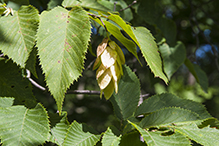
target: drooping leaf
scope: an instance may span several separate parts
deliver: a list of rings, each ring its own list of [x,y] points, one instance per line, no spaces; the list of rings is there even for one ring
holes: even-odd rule
[[[206,74],[198,65],[191,63],[189,59],[186,59],[185,62],[184,62],[187,67],[191,73],[192,73],[196,80],[200,85],[205,92],[207,92],[208,88],[208,78]]]
[[[54,97],[56,101],[59,111],[61,111],[65,92],[70,85],[73,81],[78,79],[81,74],[85,57],[85,54],[87,50],[88,42],[90,38],[91,28],[90,24],[89,19],[85,11],[80,7],[75,7],[70,11],[60,7],[57,7],[48,12],[43,12],[41,15],[39,29],[37,35],[37,43],[39,56],[43,71],[45,73],[45,77],[47,85],[51,93]]]
[[[177,45],[174,47],[170,47],[169,45],[165,43],[159,47],[160,52],[163,59],[164,70],[169,80],[170,80],[171,77],[184,62],[186,58],[186,50],[184,44],[181,42],[177,42]]]
[[[118,146],[120,142],[121,136],[121,135],[118,137],[115,135],[114,134],[110,128],[108,128],[106,132],[105,132],[103,136],[102,141],[101,141],[103,146]]]
[[[56,122],[55,128],[54,126],[51,130],[51,134],[49,138],[49,141],[57,144],[61,146],[63,144],[65,137],[67,133],[67,131],[69,127],[69,123],[67,119],[67,114],[66,112],[62,112],[61,119],[57,124]],[[51,120],[51,116],[50,119],[52,123],[54,119],[55,120],[54,118],[52,119]],[[59,118],[61,116],[55,115]]]
[[[199,115],[199,117],[203,118],[204,119],[211,118],[211,115],[207,112],[206,108],[202,104],[189,100],[180,98],[170,93],[164,93],[162,94],[153,96],[145,100],[144,101],[137,109],[135,113],[135,116],[139,116],[138,115],[151,113],[164,108],[171,107],[178,107],[189,110]]]
[[[130,40],[125,37],[121,32],[119,28],[115,25],[107,21],[103,20],[104,23],[106,27],[108,32],[110,33],[125,46],[129,51],[130,52],[139,60],[137,55],[137,51],[136,46],[133,41]],[[103,27],[104,27],[103,23],[97,18],[93,17],[89,17],[92,19],[102,26]],[[140,64],[140,61],[139,62]]]
[[[111,103],[112,102],[116,116],[120,119],[122,119],[124,120],[132,116],[133,115],[136,108],[137,107],[140,96],[140,84],[138,79],[136,75],[131,71],[129,67],[125,66],[123,66],[124,75],[121,78],[119,82],[119,89],[117,94],[113,94],[113,95],[110,99]]]
[[[69,127],[68,132],[64,141],[63,146],[83,146],[87,145],[91,146],[95,145],[100,138],[100,135],[95,135],[88,132],[84,132],[83,129],[83,128],[82,124],[77,123],[75,120],[70,126],[70,129]]]
[[[125,134],[121,137],[120,146],[130,146],[128,145],[132,146],[136,146],[134,145],[139,146],[146,146],[146,143],[142,142],[140,139],[139,133],[135,131],[136,132],[127,133]]]
[[[196,124],[192,123],[192,124],[185,126],[180,127],[180,126],[175,128],[176,131],[181,133],[182,134],[195,141],[198,143],[199,143],[205,146],[214,146],[219,145],[219,138],[218,140],[219,134],[219,130],[214,128],[207,127],[200,129],[198,128]]]
[[[143,138],[146,144],[150,146],[189,146],[190,144],[190,143],[189,139],[185,138],[187,137],[179,133],[175,133],[171,135],[167,136],[163,136],[162,133],[163,133],[162,131],[158,131],[152,132],[145,129],[143,129],[137,125],[131,122],[128,123],[130,123],[137,129]]]
[[[156,111],[150,114],[141,120],[140,125],[141,127],[146,128],[158,126],[161,126],[173,123],[180,124],[182,124],[190,122],[194,122],[199,120],[203,120],[203,119],[199,117],[199,115],[195,113],[190,111],[191,110],[187,110],[175,107],[171,107],[169,108],[165,108],[158,111]]]
[[[103,21],[108,31],[118,40],[127,48],[129,52],[130,52],[138,59],[139,63],[140,63],[139,59],[137,55],[137,51],[136,46],[133,42],[133,41],[130,40],[125,37],[124,36],[121,32],[119,28],[113,24],[107,21]]]
[[[98,4],[97,0],[79,0],[81,1],[73,0],[64,0],[62,4],[64,7],[74,7],[75,5],[79,5],[85,8],[97,11],[101,11],[105,12],[110,11],[110,10],[99,3]]]
[[[161,59],[159,54],[158,49],[153,37],[150,32],[146,28],[142,27],[141,27],[132,28],[132,29],[140,45],[139,46],[142,53],[152,72],[154,73],[155,77],[158,77],[164,80],[166,84],[168,83],[168,79],[167,78],[163,72],[162,68],[162,64]]]
[[[36,105],[36,100],[34,96],[33,96],[31,83],[30,83],[28,79],[22,77],[21,70],[14,62],[13,64],[11,60],[6,63],[5,63],[3,59],[1,62],[0,60],[0,69],[1,67],[0,76],[0,96],[3,97],[14,97],[15,99],[15,104],[24,104],[28,107],[35,107]]]
[[[49,122],[46,110],[44,108],[41,104],[39,104],[33,109],[27,109],[26,107],[22,106],[15,106],[4,108],[0,108],[0,130],[1,142],[5,145],[18,145],[22,146],[31,145],[40,145],[44,143],[46,141],[49,134]]]
[[[107,19],[111,20],[120,26],[130,37],[139,47],[140,45],[135,35],[132,30],[131,26],[128,24],[118,15],[113,14],[109,13],[111,15],[107,16]]]
[[[11,107],[13,105],[14,99],[15,98],[7,97],[0,97],[0,107],[4,108],[9,107]]]
[[[25,62],[26,62],[33,47],[35,43],[36,30],[37,30],[39,20],[38,11],[32,6],[23,6],[17,11],[19,12],[15,12],[14,16],[1,17],[0,20],[1,31],[0,40],[0,48],[3,52],[4,54],[9,56],[9,58],[12,58],[14,62],[15,62],[19,65],[24,68],[25,66]]]

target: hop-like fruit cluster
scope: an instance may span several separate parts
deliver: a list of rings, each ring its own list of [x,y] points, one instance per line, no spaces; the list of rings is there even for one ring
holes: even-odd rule
[[[113,41],[109,41],[108,37],[107,39],[106,37],[99,45],[97,49],[97,58],[94,64],[93,69],[97,69],[96,74],[96,78],[99,86],[101,90],[101,96],[103,91],[104,93],[104,97],[109,100],[115,89],[115,93],[119,92],[118,91],[118,84],[120,79],[123,74],[122,64],[125,64],[125,58],[123,53],[120,47]]]

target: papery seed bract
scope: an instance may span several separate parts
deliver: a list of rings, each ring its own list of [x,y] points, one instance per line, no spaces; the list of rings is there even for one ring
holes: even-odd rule
[[[115,63],[111,66],[110,65],[110,70],[112,75],[115,82],[117,82],[119,77],[120,77],[120,70],[118,65],[117,62]]]
[[[100,45],[97,47],[97,57],[101,55],[107,46],[108,40],[108,38],[107,38],[103,39],[104,40],[100,43],[102,44],[98,44]]]
[[[102,63],[97,70],[96,73],[96,79],[97,79],[105,72],[106,68]]]
[[[116,62],[117,56],[117,52],[109,47],[106,47],[106,48],[102,54],[101,57],[101,61],[103,65],[107,68],[108,68]]]
[[[110,82],[112,78],[112,75],[110,69],[108,69],[97,79],[98,83],[98,84],[101,90],[105,89],[108,85]]]
[[[106,99],[107,100],[111,97],[114,91],[114,84],[112,79],[111,81],[107,87],[103,90],[104,94],[104,96]]]

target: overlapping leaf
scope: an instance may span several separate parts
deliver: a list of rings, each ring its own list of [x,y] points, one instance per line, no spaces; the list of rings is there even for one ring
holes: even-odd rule
[[[170,93],[164,93],[162,94],[153,96],[145,100],[137,109],[135,113],[135,116],[137,116],[141,114],[146,114],[151,113],[164,108],[171,107],[178,107],[189,110],[196,113],[197,114],[203,119],[211,118],[211,115],[207,112],[206,108],[202,104],[189,100],[180,98]]]
[[[119,84],[119,91],[117,94],[113,94],[113,95],[110,100],[112,102],[116,116],[120,119],[126,119],[132,116],[133,115],[136,108],[137,107],[140,96],[140,83],[136,75],[131,71],[129,67],[125,66],[123,68],[124,74],[121,78]]]
[[[114,134],[110,128],[108,128],[106,132],[104,134],[102,140],[102,145],[105,146],[118,146],[120,142],[121,136],[121,135],[118,137],[115,135]]]
[[[190,144],[190,143],[189,139],[185,138],[187,137],[179,133],[174,133],[173,135],[165,136],[160,135],[164,132],[158,131],[154,132],[148,131],[131,122],[130,122],[139,132],[143,138],[147,145],[152,146],[189,146]]]
[[[100,135],[95,135],[88,132],[84,132],[83,129],[83,128],[82,124],[80,124],[75,121],[70,125],[70,129],[69,127],[68,132],[64,141],[63,146],[94,146],[97,142],[98,140],[99,142]]]
[[[106,11],[106,12],[110,10],[99,3],[95,0],[79,0],[81,1],[73,0],[64,0],[62,4],[64,7],[74,7],[75,5],[79,5],[85,8],[86,8],[98,11]]]
[[[30,83],[28,79],[23,78],[22,74],[21,73],[21,69],[14,63],[11,62],[13,61],[8,61],[6,64],[4,60],[0,61],[0,69],[1,67],[0,75],[0,96],[3,97],[14,97],[15,99],[16,104],[24,104],[28,107],[35,107],[36,105],[36,100],[34,96],[33,96],[31,83]]]
[[[56,7],[56,8],[48,12],[42,12],[41,16],[39,28],[37,35],[37,44],[39,52],[40,61],[45,75],[47,85],[50,91],[54,97],[56,101],[59,111],[61,111],[62,104],[66,90],[81,74],[85,57],[85,54],[87,50],[88,42],[90,38],[91,28],[88,16],[86,12],[80,7],[75,6],[70,11],[60,7]]]
[[[168,80],[164,73],[163,74],[161,58],[160,57],[156,43],[154,40],[154,39],[150,32],[146,28],[142,27],[137,27],[132,29],[136,37],[138,42],[139,42],[139,46],[142,53],[152,72],[154,73],[155,77],[158,77],[164,80],[166,84],[168,81]]]
[[[0,20],[1,31],[0,40],[0,48],[3,52],[4,54],[9,56],[11,58],[19,65],[24,68],[30,52],[31,52],[33,45],[34,47],[35,41],[36,31],[38,26],[39,18],[37,9],[36,9],[32,6],[23,6],[17,11],[19,12],[15,12],[14,16],[1,17]]]
[[[207,92],[208,88],[208,78],[205,72],[196,64],[191,63],[189,59],[186,59],[185,62],[184,62],[187,67],[191,73],[192,73],[196,80],[200,85],[205,92]]]
[[[165,43],[159,47],[160,52],[163,59],[164,70],[169,80],[170,80],[171,77],[184,62],[186,58],[186,50],[184,44],[182,42],[178,42],[176,46],[172,47]]]
[[[50,142],[56,143],[56,144],[61,146],[63,144],[65,137],[67,133],[67,131],[69,127],[69,123],[67,119],[67,114],[66,112],[62,112],[61,118],[60,122],[59,119],[60,118],[56,113],[54,116],[54,113],[52,117],[50,114],[50,121],[53,122],[57,120],[58,117],[58,123],[56,123],[55,128],[54,126],[51,130],[51,134],[49,138],[48,138]]]
[[[203,120],[203,119],[199,117],[199,115],[195,113],[188,110],[183,109],[174,107],[170,108],[165,108],[158,111],[152,113],[141,120],[140,125],[141,127],[146,128],[158,126],[162,126],[167,124],[176,123],[182,124],[190,122],[194,122],[199,120]]]
[[[13,145],[13,146],[17,145],[21,146],[32,145],[40,145],[44,143],[47,138],[49,134],[49,122],[46,110],[44,108],[41,104],[39,104],[33,109],[27,109],[26,107],[22,106],[12,106],[4,108],[2,106],[0,109],[0,130],[1,142],[5,145]]]
[[[181,127],[177,127],[174,129],[178,132],[179,132],[193,140],[205,146],[214,146],[219,145],[219,138],[218,140],[219,134],[219,130],[214,128],[206,127],[202,129],[199,129],[196,124],[192,123],[192,124],[185,126]]]

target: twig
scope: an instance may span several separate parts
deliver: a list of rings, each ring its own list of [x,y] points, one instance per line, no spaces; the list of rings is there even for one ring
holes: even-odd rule
[[[0,54],[0,57],[3,57],[4,55],[5,54]]]
[[[137,0],[134,0],[129,6],[123,9],[120,9],[119,12],[123,11],[129,8],[136,3],[137,3]]]
[[[26,78],[28,78],[31,83],[38,88],[44,91],[46,90],[46,89],[37,83],[32,79],[30,78],[31,76],[31,74],[29,70],[27,68],[26,70],[27,74]]]
[[[99,91],[85,90],[74,90],[72,91],[68,91],[67,94],[82,94],[95,95],[99,95],[102,93]]]
[[[89,14],[87,15],[93,16],[91,17],[98,18],[100,20],[104,27],[106,31],[107,33],[108,31],[106,27],[105,24],[100,17],[94,14],[87,13]]]
[[[117,10],[116,9],[116,4],[119,2],[114,2],[114,10],[113,11]]]

